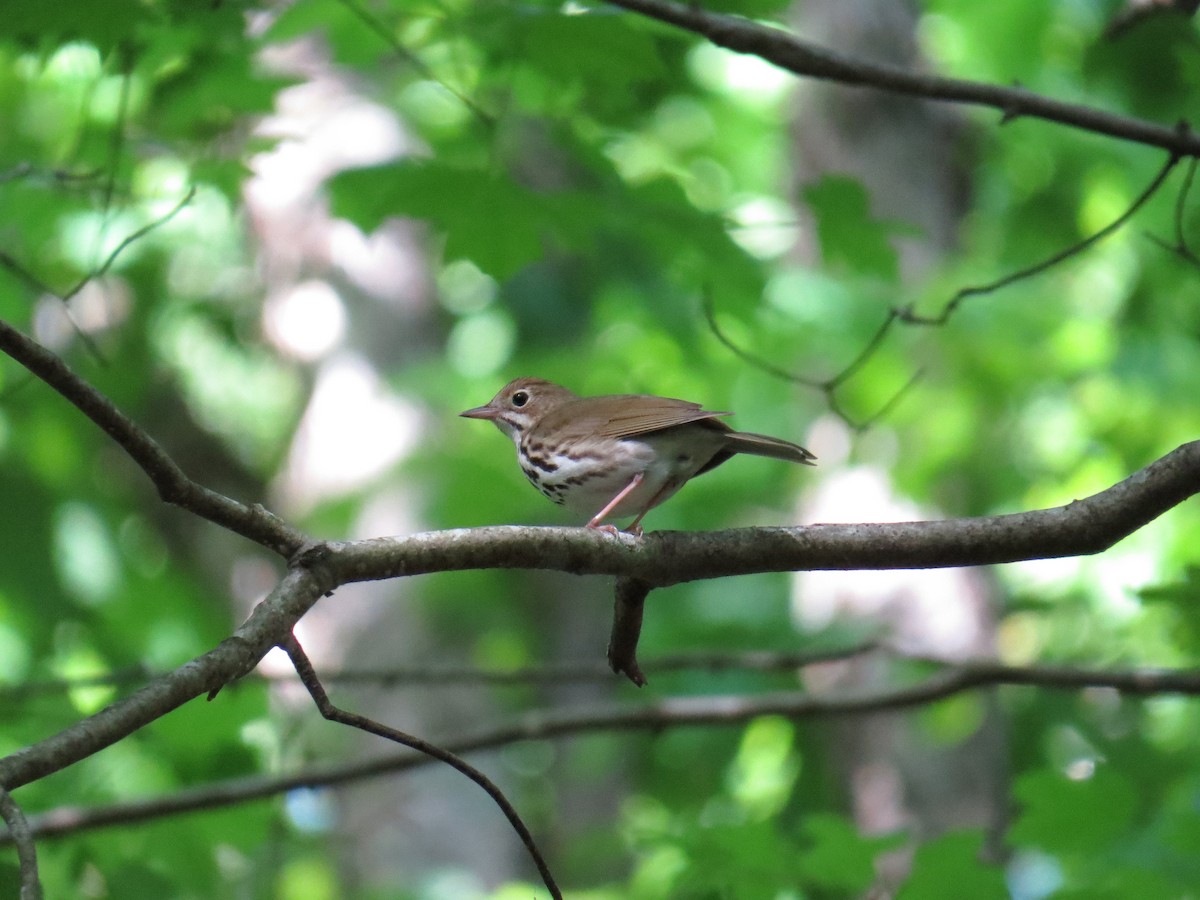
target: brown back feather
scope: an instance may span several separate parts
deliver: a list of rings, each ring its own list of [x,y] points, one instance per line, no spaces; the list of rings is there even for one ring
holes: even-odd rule
[[[538,431],[552,430],[562,434],[576,434],[612,438],[631,437],[693,422],[708,420],[723,430],[731,430],[714,417],[731,414],[726,412],[705,411],[699,404],[686,401],[645,395],[607,395],[569,400],[549,411],[537,424]]]

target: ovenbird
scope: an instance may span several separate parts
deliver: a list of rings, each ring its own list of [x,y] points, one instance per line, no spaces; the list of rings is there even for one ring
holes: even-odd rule
[[[524,377],[508,383],[487,405],[463,411],[460,416],[490,420],[515,442],[519,464],[530,482],[552,501],[580,515],[591,516],[586,527],[617,531],[603,520],[637,515],[628,531],[641,534],[640,522],[647,512],[676,493],[689,479],[712,469],[740,452],[814,465],[815,455],[794,443],[764,435],[735,431],[718,418],[730,413],[704,410],[698,403],[647,395],[616,395],[581,397],[563,387],[541,379]]]

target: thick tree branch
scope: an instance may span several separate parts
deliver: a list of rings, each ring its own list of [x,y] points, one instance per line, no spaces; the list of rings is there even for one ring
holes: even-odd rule
[[[292,569],[233,636],[214,649],[54,736],[0,760],[0,786],[12,789],[69,765],[124,737],[198,695],[210,693],[251,670],[271,647],[284,640],[300,616],[323,594],[347,582],[478,568],[522,568],[623,576],[652,588],[693,580],[759,572],[828,569],[918,568],[977,565],[1097,553],[1200,490],[1200,442],[1187,443],[1124,481],[1092,497],[1057,508],[1010,515],[928,522],[743,529],[710,533],[655,533],[644,537],[612,536],[586,529],[502,527],[457,530],[360,541],[302,545],[303,536],[262,509],[245,506],[191,482],[147,434],[51,353],[0,321],[0,348],[28,367],[105,429],[147,472],[167,499],[291,557]]]
[[[1054,508],[1004,515],[902,523],[820,525],[740,529],[712,532],[652,532],[640,538],[625,534],[615,537],[589,529],[505,526],[453,530],[321,545],[311,553],[337,583],[458,570],[484,568],[549,569],[578,574],[607,574],[635,578],[653,587],[726,576],[778,571],[898,569],[971,566],[1094,554],[1102,551],[1200,491],[1200,441],[1185,444],[1123,481],[1095,495]]]
[[[0,785],[10,790],[60,770],[111,745],[198,696],[210,694],[252,670],[267,652],[289,634],[296,621],[330,588],[308,571],[293,570],[283,578],[272,593],[255,608],[248,620],[217,647],[157,679],[141,689],[51,737],[0,759]]]
[[[1171,127],[1059,100],[1017,87],[1008,87],[941,76],[859,59],[803,40],[783,30],[730,15],[708,12],[698,5],[661,0],[607,0],[612,4],[700,35],[717,45],[738,52],[755,55],[795,74],[928,99],[991,107],[1001,112],[1006,121],[1018,117],[1038,118],[1105,135],[1165,149],[1177,156],[1200,156],[1200,138],[1184,123]]]
[[[0,349],[22,365],[68,400],[119,444],[152,481],[162,499],[248,538],[288,558],[307,542],[305,536],[260,506],[248,506],[202,486],[191,480],[156,442],[107,398],[77,375],[57,356],[0,319]]]
[[[1097,553],[1200,490],[1200,441],[1179,448],[1124,481],[1092,497],[1052,509],[1000,516],[925,522],[743,529],[708,533],[657,532],[638,539],[627,534],[616,538],[580,528],[499,527],[458,530],[313,546],[296,558],[295,568],[231,638],[213,650],[59,734],[0,760],[0,784],[13,788],[67,766],[129,734],[194,697],[213,691],[251,670],[321,594],[344,582],[477,568],[557,569],[565,572],[624,575],[655,587],[699,579],[768,571],[918,568],[977,565]]]
[[[676,727],[737,725],[767,714],[797,719],[849,716],[922,706],[968,691],[1000,685],[1027,686],[1066,691],[1107,688],[1128,696],[1146,697],[1166,695],[1200,696],[1200,671],[1137,669],[1115,671],[1059,666],[1014,667],[986,660],[950,667],[921,682],[901,688],[834,696],[816,696],[797,691],[751,696],[690,696],[664,699],[636,707],[621,705],[527,713],[511,724],[439,741],[440,746],[458,755],[503,747],[519,741],[558,738],[596,732],[655,731]],[[302,788],[327,788],[406,771],[429,764],[431,758],[413,751],[378,759],[337,765],[315,766],[291,775],[233,779],[155,798],[95,808],[61,807],[31,818],[30,827],[36,837],[60,836],[112,825],[125,825],[189,812],[221,808],[271,797]]]

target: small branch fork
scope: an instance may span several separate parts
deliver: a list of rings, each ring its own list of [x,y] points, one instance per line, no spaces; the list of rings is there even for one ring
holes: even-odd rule
[[[352,727],[399,744],[452,767],[483,789],[501,810],[527,849],[543,881],[553,898],[560,900],[563,896],[551,872],[530,831],[503,792],[485,775],[456,754],[421,739],[333,705],[322,685],[318,676],[298,641],[290,634],[280,645],[290,658],[297,673],[323,717],[330,721]]]
[[[945,77],[861,59],[804,40],[781,29],[731,15],[706,11],[697,3],[686,4],[665,0],[607,0],[610,4],[691,32],[727,49],[756,56],[798,76],[878,89],[923,99],[989,107],[1000,112],[1005,123],[1017,118],[1036,118],[1166,150],[1169,157],[1150,184],[1122,215],[1095,233],[1037,263],[986,284],[965,287],[956,292],[937,315],[918,314],[911,306],[891,308],[875,334],[855,358],[832,378],[822,379],[795,374],[736,345],[719,327],[709,298],[705,299],[705,317],[712,332],[731,352],[770,375],[820,391],[829,409],[855,431],[864,431],[891,411],[923,374],[917,371],[881,408],[864,420],[852,417],[840,403],[837,390],[875,354],[896,323],[929,326],[943,326],[965,301],[973,297],[990,294],[1051,269],[1120,229],[1157,192],[1181,158],[1193,159],[1176,207],[1176,238],[1172,245],[1158,242],[1191,264],[1200,266],[1200,261],[1187,245],[1182,226],[1184,199],[1190,190],[1196,158],[1200,156],[1200,137],[1184,122],[1170,127],[1050,98],[1025,89]]]
[[[80,328],[73,318],[69,304],[71,300],[93,281],[104,276],[116,262],[120,255],[133,244],[169,222],[191,202],[197,190],[193,186],[167,213],[126,235],[98,266],[90,270],[65,292],[61,293],[55,291],[21,264],[8,252],[0,249],[0,269],[5,269],[34,292],[57,298],[62,303],[68,319],[90,353],[99,360],[103,357],[88,333]],[[106,219],[114,188],[111,177],[106,176],[104,204]],[[128,77],[122,81],[122,116],[127,97]]]
[[[1147,186],[1120,215],[1099,230],[1033,264],[987,283],[959,288],[937,315],[918,314],[912,306],[892,307],[874,333],[855,357],[834,376],[822,379],[796,374],[765,359],[735,343],[719,326],[711,297],[704,297],[704,314],[710,330],[720,343],[741,359],[770,375],[821,392],[829,409],[855,431],[865,431],[890,412],[919,380],[923,372],[919,370],[879,409],[866,419],[857,420],[842,407],[837,391],[861,369],[878,351],[897,323],[929,327],[943,327],[966,301],[972,298],[992,294],[1019,282],[1035,277],[1077,255],[1121,229],[1159,190],[1179,162],[1181,157],[1170,156]],[[1177,200],[1174,216],[1176,234],[1173,245],[1152,237],[1157,243],[1191,264],[1200,266],[1200,261],[1187,244],[1183,226],[1185,200],[1192,186],[1197,160],[1193,157]]]

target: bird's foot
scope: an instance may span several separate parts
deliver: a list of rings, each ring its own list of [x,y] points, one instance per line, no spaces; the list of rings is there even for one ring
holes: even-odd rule
[[[627,534],[640,539],[643,535],[643,529],[639,524],[635,523],[623,532],[615,526],[610,524],[589,523],[584,527],[617,537]]]

